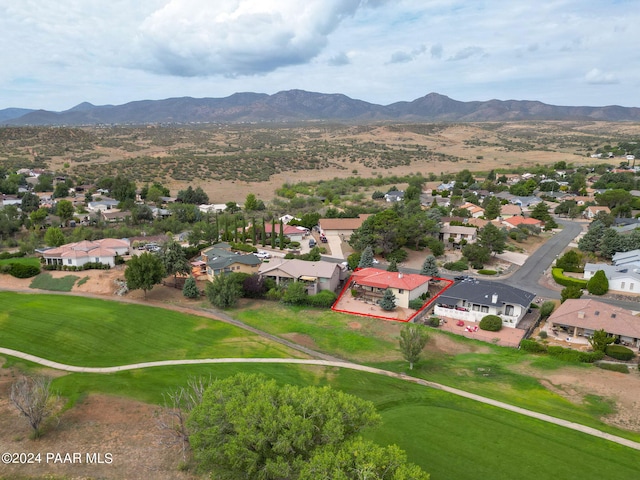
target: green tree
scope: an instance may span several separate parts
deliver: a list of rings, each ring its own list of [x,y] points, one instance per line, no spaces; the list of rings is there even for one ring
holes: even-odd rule
[[[64,223],[65,223],[72,219],[75,212],[75,209],[71,201],[66,200],[62,200],[57,202],[56,213]]]
[[[407,323],[401,330],[399,344],[401,351],[405,360],[409,362],[410,370],[412,370],[414,365],[420,358],[422,352],[429,338],[428,332],[423,326],[412,323]]]
[[[284,225],[282,220],[280,220],[279,225],[279,249],[282,250],[284,249]]]
[[[244,211],[249,212],[257,210],[258,203],[255,194],[251,193],[249,193],[246,197],[244,205]]]
[[[499,228],[492,223],[488,223],[487,225],[478,231],[478,244],[483,247],[487,248],[491,253],[501,253],[505,251],[507,234],[505,230]]]
[[[133,256],[127,263],[125,271],[125,279],[129,290],[143,289],[145,299],[147,291],[152,289],[156,285],[162,282],[165,275],[165,270],[162,261],[158,256],[149,252],[145,252],[138,256]]]
[[[136,186],[135,182],[124,175],[119,175],[114,178],[110,191],[114,199],[120,202],[124,202],[128,200],[135,200],[136,196]]]
[[[181,245],[173,239],[169,239],[164,245],[161,250],[160,255],[166,274],[174,276],[174,286],[177,282],[177,274],[188,274],[191,270],[184,251]]]
[[[445,250],[445,247],[443,243],[435,238],[432,237],[427,239],[427,246],[431,251],[431,252],[435,257],[439,257],[443,255]]]
[[[572,249],[566,252],[566,253],[556,260],[556,267],[561,268],[565,271],[571,272],[575,272],[580,268],[581,262],[581,257],[577,250]]]
[[[603,295],[608,292],[609,286],[608,280],[604,271],[599,269],[589,280],[587,283],[587,289],[590,294],[595,295]]]
[[[308,297],[306,286],[303,281],[297,282],[289,282],[285,290],[282,300],[283,303],[295,305],[303,305],[307,303]]]
[[[289,385],[281,385],[263,376],[240,373],[230,378],[214,381],[205,392],[201,403],[192,410],[187,423],[195,459],[207,470],[213,470],[216,477],[243,478],[259,480],[295,479],[320,448],[337,447],[352,438],[364,428],[379,423],[380,419],[372,403],[327,387],[300,387]]]
[[[192,298],[197,298],[200,296],[200,292],[197,286],[196,280],[193,276],[189,276],[185,281],[182,291],[184,297],[194,299]]]
[[[29,217],[31,221],[34,226],[43,224],[46,219],[48,215],[48,212],[46,208],[39,208],[36,210],[31,212],[29,216]]]
[[[561,290],[561,303],[568,299],[579,299],[583,293],[580,287],[574,285],[570,285]]]
[[[303,467],[298,480],[338,479],[344,480],[429,480],[430,476],[415,465],[407,462],[407,457],[405,452],[395,445],[382,447],[372,442],[358,438],[347,442],[343,446],[324,448],[313,456],[307,464]]]
[[[362,252],[358,265],[359,268],[369,268],[374,266],[373,262],[374,258],[372,246],[366,246]]]
[[[387,270],[389,272],[398,272],[398,269],[397,262],[395,258],[392,258],[388,265]]]
[[[581,251],[586,252],[594,252],[599,251],[600,245],[600,241],[604,233],[607,228],[603,222],[595,220],[591,223],[587,232],[578,242],[578,247]]]
[[[46,245],[53,247],[59,247],[65,243],[65,238],[64,234],[60,228],[56,227],[48,227],[45,233],[44,240]]]
[[[484,214],[485,218],[489,220],[493,220],[499,216],[501,212],[501,206],[500,199],[493,195],[491,195],[486,197],[483,203],[483,207],[485,211]]]
[[[24,194],[21,200],[21,210],[26,213],[34,212],[34,211],[38,210],[40,203],[40,198],[36,195],[32,193],[28,192]]]
[[[540,310],[540,315],[542,319],[544,319],[550,316],[553,311],[555,307],[555,303],[551,301],[546,301],[541,305]]]
[[[436,261],[435,257],[432,255],[427,255],[422,265],[420,273],[422,275],[433,277],[439,277],[439,272]]]
[[[615,337],[609,336],[604,329],[594,331],[592,336],[588,340],[590,344],[594,351],[600,351],[604,352],[607,346],[615,341]]]
[[[211,304],[219,308],[224,309],[233,307],[242,296],[242,288],[232,275],[227,275],[222,274],[215,276],[213,281],[208,283],[205,289],[206,295]]]
[[[481,246],[476,243],[474,244],[469,244],[465,245],[462,249],[463,256],[472,264],[473,268],[479,269],[483,268],[484,264],[490,260],[491,253],[487,247]]]
[[[382,298],[379,303],[380,307],[381,308],[386,311],[393,311],[396,307],[396,298],[394,294],[391,289],[387,288],[384,293]]]

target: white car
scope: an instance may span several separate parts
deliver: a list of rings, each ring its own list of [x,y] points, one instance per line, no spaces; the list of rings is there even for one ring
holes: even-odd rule
[[[267,259],[271,258],[271,254],[265,251],[259,251],[252,253],[256,256],[261,259]]]

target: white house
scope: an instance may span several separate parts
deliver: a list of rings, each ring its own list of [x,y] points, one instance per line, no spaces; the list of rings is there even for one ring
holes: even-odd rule
[[[119,203],[118,201],[113,199],[107,198],[103,198],[102,200],[89,202],[87,205],[87,210],[91,212],[102,212],[108,210],[116,209]]]
[[[587,263],[584,268],[584,279],[589,279],[593,277],[598,270],[604,271],[609,283],[609,290],[614,292],[629,293],[640,293],[640,266],[630,264],[618,266],[614,265]]]
[[[614,254],[612,258],[613,264],[617,266],[621,266],[625,265],[632,264],[636,265],[640,267],[640,249],[636,249],[631,251],[623,252],[618,252]]]
[[[469,279],[456,283],[437,298],[434,310],[434,315],[460,320],[478,322],[486,315],[496,315],[502,318],[503,326],[515,328],[527,312],[531,303],[536,295],[532,293],[507,285],[483,280]]]
[[[126,255],[129,251],[129,241],[125,239],[118,239],[109,238],[93,241],[84,241],[67,244],[44,251],[43,256],[47,265],[56,265],[80,267],[87,263],[95,262],[115,266],[115,257],[118,255]]]

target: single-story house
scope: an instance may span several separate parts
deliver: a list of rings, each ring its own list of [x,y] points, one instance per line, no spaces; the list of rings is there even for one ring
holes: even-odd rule
[[[515,328],[520,320],[524,317],[536,295],[521,289],[495,282],[473,279],[468,279],[456,283],[437,298],[434,310],[434,315],[460,320],[478,322],[486,315],[496,315],[502,318],[503,326]]]
[[[451,191],[455,186],[455,180],[447,183],[443,183],[436,187],[436,190],[440,192],[445,191]]]
[[[613,265],[620,266],[630,264],[635,264],[640,266],[640,249],[636,249],[631,251],[623,252],[618,252],[613,255],[612,259]]]
[[[384,195],[386,202],[399,202],[403,200],[404,198],[404,191],[390,191]]]
[[[477,239],[477,229],[474,227],[458,226],[444,225],[441,229],[439,235],[439,239],[446,244],[450,242],[449,238],[453,238],[455,243],[459,243],[463,240],[465,240],[469,243],[475,243]]]
[[[520,206],[521,208],[530,207],[534,207],[543,200],[535,196],[517,196],[509,201],[511,203]]]
[[[321,218],[318,223],[321,232],[325,235],[332,235],[339,236],[347,241],[355,230],[361,227],[365,220],[371,216],[371,214],[361,214],[356,218]]]
[[[226,208],[226,204],[203,204],[198,206],[199,210],[203,213],[221,213],[225,211],[227,207]]]
[[[537,219],[531,218],[527,218],[520,216],[513,216],[503,220],[501,223],[509,229],[517,227],[521,225],[531,226],[535,226],[541,228],[545,225],[543,222]]]
[[[383,297],[385,290],[390,289],[396,297],[396,305],[407,309],[411,300],[417,299],[423,294],[428,292],[429,282],[432,277],[416,274],[410,274],[399,272],[390,272],[375,268],[364,268],[354,272],[349,279],[350,284],[350,288],[355,289],[358,293],[364,297],[374,301],[378,301]]]
[[[105,222],[112,223],[123,222],[130,218],[131,218],[131,214],[132,215],[130,211],[110,210],[104,210],[106,211],[101,211],[100,215]]]
[[[108,210],[116,209],[119,203],[118,201],[113,199],[107,198],[103,198],[102,200],[94,201],[87,203],[87,210],[91,212],[100,212]]]
[[[500,215],[503,220],[515,216],[522,216],[522,208],[518,205],[512,204],[508,204],[502,205],[500,211]]]
[[[283,235],[290,239],[292,241],[302,242],[311,232],[306,227],[283,224]],[[272,223],[266,221],[265,226],[265,232],[267,237],[271,237],[272,233]],[[276,237],[279,236],[280,230],[280,224],[276,222],[275,226],[275,230],[273,233]]]
[[[47,265],[62,265],[80,267],[87,263],[96,262],[110,265],[111,267],[115,266],[115,256],[128,254],[130,245],[128,239],[119,239],[107,238],[102,240],[76,242],[49,249],[43,252],[43,257]]]
[[[296,259],[286,259],[275,257],[268,262],[262,263],[259,268],[258,273],[262,278],[272,278],[279,285],[291,281],[300,281],[305,282],[309,294],[315,294],[322,290],[330,290],[335,292],[339,286],[342,269],[340,265],[335,263],[321,261],[313,262]]]
[[[609,215],[610,211],[609,207],[605,206],[588,206],[585,210],[583,214],[586,219],[592,220],[599,212],[603,212]]]
[[[22,203],[22,199],[14,195],[9,195],[3,194],[0,198],[0,206],[5,206],[14,205],[20,207]]]
[[[190,264],[200,273],[205,273],[210,281],[213,281],[214,277],[221,274],[234,273],[245,273],[252,274],[257,273],[262,262],[256,255],[231,251],[231,246],[227,243],[221,242],[205,249],[201,252],[201,256]]]
[[[553,330],[560,330],[574,337],[591,337],[596,330],[604,330],[610,335],[619,339],[622,344],[636,348],[640,348],[640,319],[624,309],[592,299],[568,299],[557,308],[548,319],[548,323]]]
[[[472,218],[478,218],[484,216],[484,209],[481,207],[469,202],[467,202],[462,205],[459,208],[467,210]]]
[[[583,278],[588,280],[593,277],[598,270],[602,270],[607,278],[609,283],[609,290],[614,292],[631,293],[640,293],[640,267],[633,264],[629,264],[618,266],[603,264],[599,264],[585,263]]]

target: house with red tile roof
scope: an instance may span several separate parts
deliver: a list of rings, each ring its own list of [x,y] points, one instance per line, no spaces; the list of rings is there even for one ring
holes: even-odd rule
[[[118,239],[108,238],[94,241],[84,241],[66,244],[56,248],[52,248],[43,252],[43,257],[47,265],[58,265],[70,267],[81,267],[87,263],[100,263],[115,266],[115,257],[118,255],[126,255],[129,251],[129,241],[125,239]]]
[[[390,289],[396,297],[396,305],[405,308],[409,308],[409,301],[416,299],[428,291],[429,283],[432,277],[416,274],[411,274],[399,272],[391,272],[371,267],[361,269],[354,272],[349,279],[351,289],[355,289],[363,296],[371,300],[375,301],[379,300],[383,297],[385,290]]]
[[[517,227],[521,225],[534,226],[541,228],[545,225],[543,222],[537,219],[530,218],[526,218],[521,216],[514,216],[503,220],[502,223],[509,229]]]

